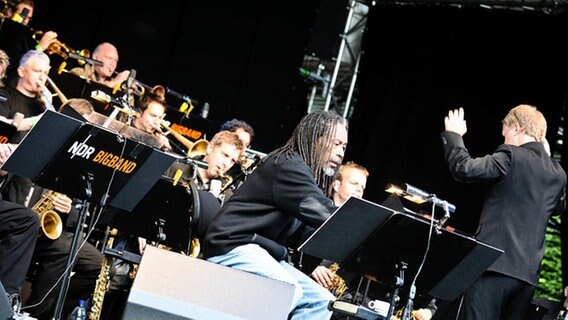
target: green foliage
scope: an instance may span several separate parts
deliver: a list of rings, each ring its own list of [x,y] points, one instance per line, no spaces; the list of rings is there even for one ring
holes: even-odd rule
[[[539,282],[539,286],[535,294],[536,298],[545,298],[554,301],[559,301],[563,300],[563,295],[561,261],[561,243],[559,231],[547,228],[546,239],[546,248],[544,257],[542,263],[542,267]],[[560,217],[554,217],[555,220],[560,221]]]

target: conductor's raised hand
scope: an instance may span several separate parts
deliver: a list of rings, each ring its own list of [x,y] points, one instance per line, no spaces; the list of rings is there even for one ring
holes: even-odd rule
[[[458,109],[450,110],[448,114],[444,119],[445,127],[446,131],[454,132],[462,136],[467,132],[467,125],[464,119],[464,111],[462,107]]]

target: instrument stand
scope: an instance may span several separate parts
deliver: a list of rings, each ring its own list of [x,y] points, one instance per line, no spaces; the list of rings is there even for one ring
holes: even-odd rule
[[[166,232],[165,234],[164,232],[165,220],[161,218],[158,219],[158,220],[154,222],[157,228],[157,232],[156,237],[157,241],[156,242],[156,246],[159,246],[161,242],[165,241],[167,238]]]
[[[391,319],[394,313],[395,306],[397,305],[400,300],[399,291],[403,287],[404,283],[404,273],[408,266],[405,262],[401,262],[395,266],[399,271],[399,275],[395,277],[394,291],[390,293],[390,297],[389,303],[390,305],[386,319]]]
[[[63,310],[65,299],[68,291],[75,259],[78,252],[78,245],[81,238],[88,213],[90,195],[92,195],[92,183],[93,177],[90,173],[82,180],[86,182],[85,193],[86,197],[82,201],[80,205],[78,205],[80,208],[78,220],[75,229],[71,245],[69,254],[67,258],[66,267],[58,297],[54,314],[52,319],[57,320],[61,319],[61,314]]]

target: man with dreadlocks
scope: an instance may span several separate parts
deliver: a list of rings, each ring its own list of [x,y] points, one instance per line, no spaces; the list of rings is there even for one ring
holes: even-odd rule
[[[251,175],[224,205],[215,219],[210,225],[204,241],[204,257],[210,261],[288,283],[294,285],[294,296],[290,319],[329,319],[331,315],[327,308],[329,301],[335,299],[328,291],[306,275],[285,262],[287,251],[283,245],[302,222],[317,229],[336,208],[328,195],[333,176],[337,168],[341,164],[347,142],[347,122],[335,113],[324,111],[317,111],[305,116],[296,127],[292,136],[285,145],[266,156]]]

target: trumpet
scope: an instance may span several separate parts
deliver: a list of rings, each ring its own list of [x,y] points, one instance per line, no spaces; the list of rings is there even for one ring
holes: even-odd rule
[[[56,40],[50,44],[48,48],[44,48],[45,52],[50,55],[52,54],[56,54],[60,56],[65,60],[69,58],[69,54],[76,54],[80,56],[85,58],[89,58],[91,52],[87,49],[75,50],[71,48],[64,43],[58,40]],[[45,33],[42,31],[35,31],[32,36],[35,41],[39,43],[39,42]],[[83,65],[87,62],[82,59],[78,59],[78,64]]]

